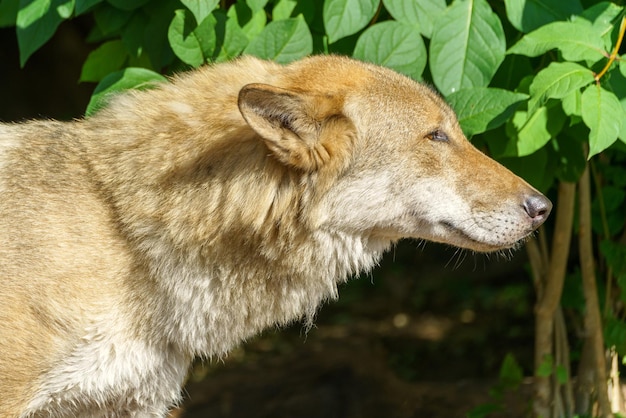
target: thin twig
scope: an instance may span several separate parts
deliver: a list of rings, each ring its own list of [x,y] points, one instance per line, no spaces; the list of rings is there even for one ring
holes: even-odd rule
[[[570,362],[570,348],[567,335],[567,329],[562,308],[560,305],[555,313],[555,339],[558,343],[559,349],[559,356],[561,360],[560,365],[565,369],[567,376],[567,380],[562,385],[563,395],[563,399],[565,410],[565,416],[570,417],[574,416],[575,405],[571,371]]]
[[[526,246],[527,253],[530,264],[533,281],[535,289],[537,295],[537,299],[541,299],[543,295],[543,290],[545,278],[545,266],[543,262],[543,258],[536,238],[533,238],[527,241]]]
[[[538,300],[536,308],[535,349],[535,371],[539,371],[539,367],[546,358],[554,354],[554,318],[561,296],[566,270],[572,232],[576,184],[574,183],[560,182],[558,188],[558,198],[556,208],[556,217],[555,228],[553,236],[550,261],[547,267],[543,294]],[[533,406],[535,417],[550,417],[551,405],[553,396],[549,378],[535,373],[535,392]]]
[[[617,41],[613,49],[605,66],[599,73],[594,76],[595,81],[598,83],[602,77],[608,70],[618,55],[621,44],[623,40],[626,29],[626,15],[622,20]]]
[[[585,302],[585,328],[586,338],[590,339],[592,350],[593,364],[595,371],[595,390],[597,398],[600,418],[612,417],[611,406],[608,394],[605,349],[602,331],[602,322],[599,305],[594,267],[594,259],[592,243],[591,216],[591,199],[589,166],[587,165],[579,181],[579,247],[581,272]]]
[[[591,171],[591,175],[593,179],[597,195],[600,213],[600,217],[602,225],[603,237],[605,239],[610,239],[611,237],[606,214],[607,213],[604,198],[602,191],[602,185],[600,177],[596,170],[594,160],[589,161]],[[604,318],[608,317],[613,307],[612,302],[613,273],[611,266],[607,266],[606,277],[606,289],[604,311]]]

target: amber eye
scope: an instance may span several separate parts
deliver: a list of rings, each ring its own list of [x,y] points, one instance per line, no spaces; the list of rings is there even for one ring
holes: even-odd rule
[[[436,130],[428,134],[428,138],[435,141],[447,142],[449,139],[446,133],[440,130]]]

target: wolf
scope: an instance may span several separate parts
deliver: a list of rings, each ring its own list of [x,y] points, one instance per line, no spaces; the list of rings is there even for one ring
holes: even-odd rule
[[[179,399],[188,368],[195,357],[221,357],[242,341],[268,327],[312,319],[322,302],[337,297],[337,286],[355,274],[372,269],[385,251],[402,238],[434,241],[483,253],[516,247],[548,217],[552,203],[529,184],[473,147],[463,134],[453,111],[434,90],[388,69],[339,56],[313,56],[285,65],[248,57],[191,71],[148,89],[111,96],[107,106],[87,119],[64,122],[44,120],[0,125],[0,417],[88,416],[93,417],[163,417]]]

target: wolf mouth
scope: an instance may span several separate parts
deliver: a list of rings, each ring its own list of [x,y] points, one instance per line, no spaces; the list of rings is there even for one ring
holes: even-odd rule
[[[471,244],[473,244],[482,249],[479,251],[490,251],[501,250],[515,247],[522,239],[516,241],[509,244],[505,243],[499,244],[494,244],[494,243],[477,239],[470,235],[464,230],[456,226],[453,222],[449,221],[441,221],[440,224],[449,231],[454,234],[458,236],[463,240],[470,242],[470,248],[474,246]]]

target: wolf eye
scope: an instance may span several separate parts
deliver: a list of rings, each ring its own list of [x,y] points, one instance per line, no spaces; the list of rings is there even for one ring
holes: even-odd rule
[[[449,139],[446,133],[440,130],[436,130],[427,135],[428,138],[435,141],[447,142]]]

